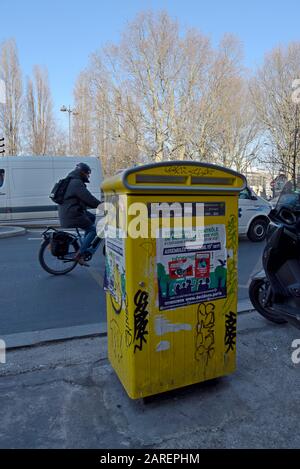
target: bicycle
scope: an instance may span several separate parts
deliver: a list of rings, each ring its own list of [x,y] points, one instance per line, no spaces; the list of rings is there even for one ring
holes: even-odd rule
[[[47,272],[53,275],[64,275],[72,271],[78,263],[75,257],[82,244],[84,236],[80,232],[78,228],[76,228],[76,235],[72,233],[56,229],[52,227],[48,227],[42,234],[44,240],[41,244],[39,252],[39,262],[42,268]],[[90,261],[104,239],[96,236],[88,249],[84,255],[84,261]],[[64,245],[62,242],[60,253],[58,249],[56,253],[53,248],[54,233],[59,233],[64,240]],[[105,256],[105,246],[103,246],[103,253]]]

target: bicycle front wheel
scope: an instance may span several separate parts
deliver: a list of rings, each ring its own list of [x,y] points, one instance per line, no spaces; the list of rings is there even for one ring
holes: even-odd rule
[[[77,261],[74,260],[77,249],[76,243],[69,243],[69,249],[68,254],[61,259],[56,257],[52,255],[51,250],[50,239],[46,239],[41,245],[39,253],[39,261],[42,268],[47,272],[53,275],[63,275],[68,273],[72,271],[77,265]]]

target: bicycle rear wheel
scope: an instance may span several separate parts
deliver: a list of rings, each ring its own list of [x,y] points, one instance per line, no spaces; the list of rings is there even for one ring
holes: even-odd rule
[[[52,255],[51,250],[50,239],[45,239],[41,245],[39,253],[39,261],[42,268],[47,272],[53,275],[63,275],[68,273],[72,271],[76,266],[78,262],[75,259],[75,255],[77,251],[78,247],[76,241],[70,243],[68,253],[62,260]]]

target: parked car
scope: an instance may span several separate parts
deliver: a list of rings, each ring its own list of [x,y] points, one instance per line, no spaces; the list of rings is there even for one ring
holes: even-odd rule
[[[9,156],[0,158],[0,222],[11,222],[15,224],[19,220],[28,222],[41,219],[54,220],[58,221],[57,205],[52,202],[49,195],[55,183],[60,179],[64,178],[68,173],[74,169],[77,163],[81,162],[85,162],[90,166],[92,170],[90,183],[88,188],[96,198],[101,199],[101,191],[100,186],[103,180],[101,167],[99,159],[95,157],[71,157],[49,156]]]
[[[251,241],[256,242],[262,241],[265,239],[267,228],[269,221],[268,215],[272,207],[268,201],[256,195],[251,189],[247,187],[240,193],[239,200],[239,235],[247,235]]]

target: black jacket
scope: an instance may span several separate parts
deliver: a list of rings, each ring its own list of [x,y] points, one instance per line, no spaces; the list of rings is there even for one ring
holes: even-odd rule
[[[92,224],[91,218],[88,215],[87,208],[97,208],[101,202],[89,192],[80,174],[80,170],[74,170],[67,176],[71,178],[66,191],[63,204],[59,205],[58,209],[61,226],[64,228],[75,228],[88,229]]]

